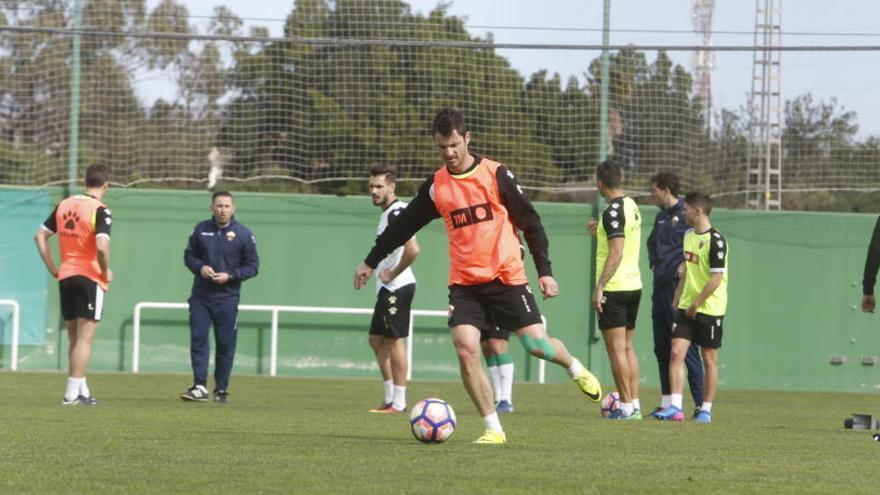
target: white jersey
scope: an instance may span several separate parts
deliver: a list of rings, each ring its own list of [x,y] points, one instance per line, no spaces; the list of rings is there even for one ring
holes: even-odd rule
[[[383,270],[392,269],[397,266],[403,256],[404,246],[402,245],[393,251],[384,259],[378,264],[374,272],[376,276],[376,289],[377,293],[383,287],[392,292],[406,285],[413,284],[416,282],[412,269],[409,266],[388,284],[383,283],[379,280],[378,276]],[[397,200],[382,212],[377,229],[377,237],[385,230],[389,223],[389,217],[395,217],[400,214],[407,205],[407,203]]]

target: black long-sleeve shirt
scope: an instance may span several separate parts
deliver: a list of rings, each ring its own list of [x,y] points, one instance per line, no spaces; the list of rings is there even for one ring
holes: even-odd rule
[[[495,177],[503,206],[507,209],[509,218],[515,227],[523,232],[525,239],[533,258],[538,275],[543,276],[553,275],[549,256],[549,243],[539,215],[523,191],[522,187],[506,166],[500,165],[496,171]],[[432,190],[434,179],[433,174],[420,186],[416,195],[393,224],[389,225],[382,234],[377,237],[373,248],[364,260],[367,265],[373,268],[389,253],[412,237],[416,232],[433,220],[441,216],[434,203]],[[482,158],[475,155],[475,162],[464,174],[468,173],[479,165]]]
[[[879,216],[874,228],[872,237],[868,247],[863,277],[863,295],[873,295],[875,286],[877,273],[880,266],[880,218]]]

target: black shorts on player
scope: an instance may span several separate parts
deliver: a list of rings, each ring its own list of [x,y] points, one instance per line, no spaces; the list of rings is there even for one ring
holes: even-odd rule
[[[627,331],[635,329],[641,294],[641,290],[634,290],[632,291],[623,291],[603,292],[604,298],[602,305],[602,312],[598,314],[598,325],[600,330],[608,330],[614,328],[624,327]]]
[[[497,326],[490,330],[481,330],[481,334],[480,339],[481,342],[491,339],[498,339],[502,340],[509,341],[510,335],[510,331]]]
[[[696,313],[695,318],[691,319],[686,317],[684,310],[678,309],[676,316],[675,324],[671,336],[673,338],[683,338],[706,348],[716,349],[721,347],[723,332],[723,322],[724,316],[713,316],[700,313]]]
[[[416,284],[408,284],[392,292],[382,286],[379,291],[374,309],[369,334],[374,335],[379,335],[392,338],[403,338],[409,336],[409,323],[412,303],[416,288]]]
[[[59,287],[62,317],[66,321],[82,318],[93,320],[100,320],[103,312],[104,298],[104,292],[95,281],[83,276],[76,275],[59,281]]]
[[[533,292],[528,284],[516,285],[506,285],[497,279],[490,282],[478,285],[466,286],[454,284],[449,287],[449,301],[450,311],[448,323],[450,328],[461,325],[473,325],[483,333],[494,334],[497,327],[514,331],[535,324],[543,323]]]

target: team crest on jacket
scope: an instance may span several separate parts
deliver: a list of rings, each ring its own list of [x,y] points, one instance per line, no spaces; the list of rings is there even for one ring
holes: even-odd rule
[[[236,235],[234,231],[228,231],[225,235],[227,240],[229,241],[233,241],[235,239]]]

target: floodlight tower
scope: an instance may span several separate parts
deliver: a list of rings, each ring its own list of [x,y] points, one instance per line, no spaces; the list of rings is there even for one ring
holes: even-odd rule
[[[700,101],[705,117],[706,129],[709,130],[711,122],[712,103],[711,86],[711,74],[714,67],[714,51],[707,49],[695,51],[692,57],[692,65],[695,77],[695,93]],[[715,0],[692,0],[692,7],[691,18],[693,30],[697,35],[701,46],[707,48],[711,46],[712,23]]]
[[[755,209],[774,210],[782,210],[782,143],[783,121],[782,79],[781,44],[781,0],[756,0],[756,4],[752,85],[749,103],[749,135],[750,139],[746,183],[746,207]]]

